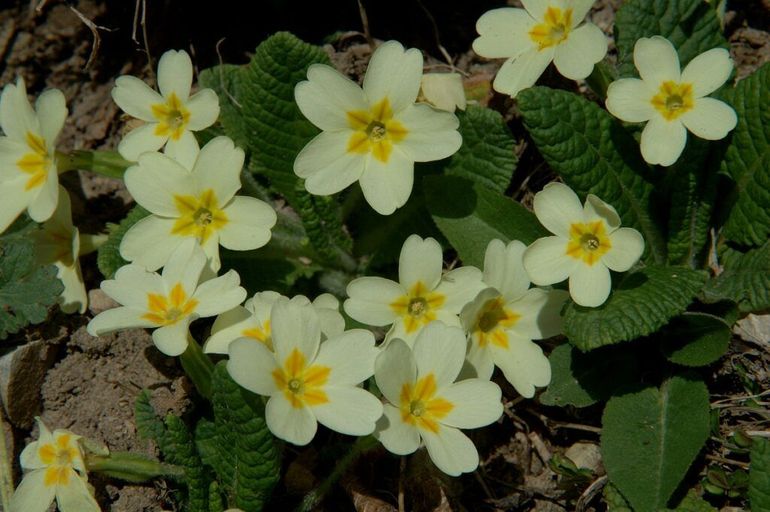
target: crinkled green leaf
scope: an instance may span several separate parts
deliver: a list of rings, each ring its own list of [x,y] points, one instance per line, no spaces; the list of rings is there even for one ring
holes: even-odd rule
[[[709,280],[704,289],[704,299],[710,302],[716,302],[720,300],[730,300],[738,304],[739,309],[745,313],[767,309],[770,305],[770,242],[766,242],[763,246],[744,253],[733,251],[728,259],[723,260],[724,271],[718,276]]]
[[[603,490],[603,497],[607,505],[609,511],[614,512],[633,512],[628,503],[615,485],[608,481]]]
[[[568,405],[576,407],[586,407],[610,397],[616,389],[636,380],[639,370],[636,355],[626,349],[607,348],[586,353],[582,353],[567,343],[554,348],[549,357],[552,374],[551,382],[545,392],[540,395],[539,400],[543,405],[564,407]]]
[[[212,88],[219,96],[220,112],[219,121],[228,136],[240,147],[246,148],[250,147],[249,133],[246,124],[243,120],[241,111],[243,107],[236,97],[239,93],[239,81],[242,77],[242,66],[230,64],[224,64],[201,71],[198,82],[200,88]]]
[[[740,81],[734,89],[726,91],[724,95],[726,101],[732,105],[738,115],[738,124],[732,133],[732,137],[722,169],[726,173],[736,182],[736,199],[723,230],[723,235],[730,240],[746,245],[762,245],[770,236],[770,63],[767,63],[746,78]]]
[[[669,509],[665,509],[665,512],[718,512],[718,510],[697,494],[694,490],[690,490],[682,500],[675,508]]]
[[[641,159],[638,145],[631,136],[609,113],[595,104],[575,94],[545,87],[534,87],[521,92],[517,98],[526,128],[549,166],[583,199],[590,192],[615,207],[621,217],[623,224],[638,229],[644,237],[647,247],[656,263],[665,262],[666,247],[660,230],[653,220],[652,192],[654,187],[650,169]]]
[[[453,155],[446,170],[446,174],[462,177],[481,184],[502,194],[507,189],[518,160],[515,153],[513,136],[500,114],[494,110],[470,104],[465,112],[458,112],[460,123],[460,132],[463,138],[463,144],[457,153]]]
[[[4,339],[28,325],[42,322],[47,318],[49,308],[57,303],[58,298],[63,290],[63,284],[57,278],[57,269],[52,265],[41,266],[35,262],[35,250],[32,240],[20,233],[0,237],[0,340]]]
[[[732,334],[730,326],[722,318],[704,313],[689,312],[675,318],[664,329],[661,338],[661,348],[665,356],[671,361],[677,364],[693,367],[709,365],[723,356],[727,349]]]
[[[766,512],[770,511],[770,441],[766,438],[754,437],[752,445],[749,478],[749,490],[748,494],[752,512]]]
[[[706,272],[696,271],[685,267],[647,266],[635,272],[623,275],[620,282],[603,305],[596,308],[590,308],[571,303],[567,306],[564,316],[564,332],[572,344],[583,351],[591,350],[602,346],[631,340],[654,333],[674,317],[684,312],[693,299],[701,290],[706,279]]]
[[[166,460],[171,463],[182,466],[185,472],[185,481],[187,488],[187,512],[208,512],[209,500],[208,491],[210,483],[210,479],[196,450],[195,443],[191,433],[182,419],[173,415],[168,415],[165,420],[166,432],[161,449]]]
[[[121,257],[119,250],[120,244],[126,232],[135,224],[142,219],[151,213],[137,204],[119,224],[108,224],[108,240],[98,248],[97,265],[100,271],[106,279],[111,279],[120,267],[129,263]]]
[[[141,438],[153,440],[159,447],[162,443],[166,432],[166,428],[163,422],[158,416],[151,403],[151,396],[149,391],[145,389],[140,392],[136,399],[135,406],[135,420],[138,433]]]
[[[667,501],[682,479],[709,436],[709,391],[703,382],[689,377],[675,376],[663,383],[660,389],[650,387],[611,398],[607,404],[603,415],[601,445],[603,460],[610,480],[620,491],[636,512],[655,512],[666,506]]]
[[[633,48],[638,38],[659,35],[668,39],[677,48],[682,66],[701,53],[716,47],[729,48],[724,37],[715,10],[702,0],[628,0],[617,12],[615,18],[615,37],[618,50],[618,61],[621,76],[632,76],[637,73],[633,63]]]
[[[454,176],[426,176],[423,181],[428,210],[441,231],[457,251],[460,258],[466,265],[482,266],[487,245],[489,241],[496,238],[506,242],[513,240],[519,240],[526,244],[530,244],[540,237],[548,235],[531,212],[519,203],[478,183]]]

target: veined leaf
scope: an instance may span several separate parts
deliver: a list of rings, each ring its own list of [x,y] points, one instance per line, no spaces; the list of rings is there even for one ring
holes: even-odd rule
[[[751,454],[751,463],[749,475],[749,498],[752,512],[766,512],[770,511],[770,440],[765,438],[755,437],[753,440]]]
[[[718,360],[726,351],[732,335],[730,327],[724,320],[716,316],[703,313],[688,312],[672,320],[662,333],[661,348],[665,356],[671,361],[677,364],[693,367],[708,365]]]
[[[617,209],[624,225],[638,229],[642,234],[655,262],[662,264],[665,260],[666,247],[660,230],[653,220],[651,198],[654,186],[650,169],[641,159],[638,144],[609,113],[595,104],[575,94],[545,87],[534,87],[521,92],[517,98],[526,127],[549,166],[582,198],[591,192]]]
[[[137,204],[119,224],[108,224],[108,238],[106,242],[99,247],[97,257],[97,266],[105,279],[111,279],[120,267],[129,263],[121,257],[119,250],[121,242],[126,233],[131,227],[142,219],[151,213]]]
[[[451,176],[426,176],[423,182],[428,208],[434,221],[442,232],[457,251],[460,258],[465,265],[483,266],[485,250],[490,240],[497,238],[507,243],[512,240],[519,240],[526,244],[530,244],[540,237],[549,235],[532,213],[519,203],[478,183],[474,183],[462,178]]]
[[[615,37],[618,50],[618,59],[621,76],[634,76],[636,72],[633,61],[633,48],[639,38],[659,35],[665,37],[677,48],[682,67],[699,54],[716,47],[728,48],[727,42],[722,34],[719,21],[714,9],[701,0],[629,0],[617,11],[615,21]]]
[[[620,491],[636,512],[655,512],[664,507],[709,436],[709,392],[702,381],[680,376],[675,376],[663,383],[660,389],[650,387],[615,397],[609,400],[603,415],[601,446],[603,459],[610,480]]]
[[[654,333],[675,316],[683,313],[695,296],[700,292],[706,279],[706,272],[696,271],[685,267],[647,266],[635,272],[624,275],[622,280],[604,304],[596,308],[588,308],[571,303],[567,306],[564,316],[564,332],[572,344],[583,351],[591,350],[602,346],[631,340]]]
[[[734,252],[724,262],[724,271],[718,276],[709,280],[704,289],[704,298],[709,302],[715,302],[726,299],[735,302],[743,313],[763,310],[770,307],[770,242],[766,242],[763,246],[744,253]]]
[[[760,245],[766,242],[770,236],[770,63],[767,63],[745,79],[740,81],[734,89],[725,92],[724,97],[733,107],[738,115],[738,123],[732,134],[732,138],[722,168],[736,183],[736,199],[723,230],[723,235],[728,239],[744,245]]]
[[[161,448],[167,461],[183,467],[185,471],[185,481],[187,488],[187,511],[192,512],[208,512],[208,492],[210,480],[197,452],[192,435],[184,421],[176,416],[170,415],[165,419],[166,433],[164,437],[164,442]]]

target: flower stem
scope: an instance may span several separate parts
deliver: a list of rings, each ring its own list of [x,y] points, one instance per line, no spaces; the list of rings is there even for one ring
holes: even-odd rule
[[[184,471],[181,467],[161,463],[155,460],[149,459],[141,455],[127,452],[114,452],[107,456],[88,454],[84,460],[88,471],[98,472],[108,476],[121,479],[130,482],[144,482],[159,477],[167,477],[178,479],[184,477]]]
[[[8,457],[6,442],[4,421],[2,412],[0,412],[0,498],[2,505],[2,510],[10,510],[10,501],[14,491],[13,475],[10,461]]]
[[[188,347],[180,357],[181,364],[186,373],[201,394],[207,398],[211,398],[211,382],[214,365],[208,356],[204,354],[200,346],[192,336],[188,336]]]
[[[615,81],[615,70],[610,66],[606,60],[602,60],[595,65],[593,71],[586,79],[587,84],[599,97],[603,102],[606,98],[607,90],[611,82]]]
[[[127,161],[116,152],[112,151],[76,150],[69,154],[61,153],[57,153],[57,164],[59,174],[75,169],[85,170],[100,174],[108,177],[122,179],[126,169],[134,164],[134,162]]]

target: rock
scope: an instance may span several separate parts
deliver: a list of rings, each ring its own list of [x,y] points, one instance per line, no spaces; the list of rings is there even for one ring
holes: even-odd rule
[[[593,443],[577,442],[570,447],[565,453],[565,456],[572,460],[578,468],[583,468],[591,470],[596,475],[602,476],[605,472],[603,467],[601,455],[599,446]]]

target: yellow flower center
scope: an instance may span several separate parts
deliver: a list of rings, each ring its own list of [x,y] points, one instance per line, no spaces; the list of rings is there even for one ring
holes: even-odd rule
[[[179,140],[185,130],[190,118],[190,112],[179,99],[176,94],[172,92],[165,103],[154,104],[151,107],[152,112],[158,123],[154,133],[159,136],[167,136],[174,140]]]
[[[612,246],[606,230],[605,222],[601,220],[588,223],[573,223],[570,227],[570,239],[567,245],[566,254],[576,259],[580,259],[585,263],[590,266],[597,262],[605,254],[609,251]]]
[[[454,407],[451,402],[443,398],[435,396],[437,391],[434,373],[431,373],[419,379],[414,384],[408,383],[403,384],[400,395],[400,409],[402,421],[406,423],[437,434],[440,428],[438,421],[445,417]]]
[[[659,91],[651,100],[652,104],[661,115],[668,121],[674,120],[694,107],[693,86],[689,83],[678,83],[671,81],[666,81],[661,84]]]
[[[221,210],[215,193],[211,188],[202,193],[199,197],[175,195],[174,201],[179,213],[179,217],[172,228],[172,234],[183,236],[194,236],[198,238],[201,244],[205,243],[212,234],[226,225],[228,221],[226,214]]]
[[[152,293],[147,294],[148,305],[147,308],[149,312],[141,317],[148,320],[159,326],[171,325],[192,313],[198,305],[198,300],[188,297],[181,283],[176,283],[168,296]]]
[[[29,190],[40,186],[46,182],[48,169],[51,164],[51,160],[48,154],[45,141],[41,136],[28,131],[25,137],[29,152],[16,162],[21,171],[30,176],[25,186],[25,190]]]
[[[563,11],[559,8],[549,6],[546,11],[543,22],[534,26],[529,32],[530,38],[538,45],[540,50],[558,45],[567,39],[572,27],[572,9],[566,9]]]
[[[38,450],[38,454],[41,461],[47,466],[44,476],[44,485],[47,487],[59,485],[68,485],[70,477],[73,476],[73,463],[81,457],[79,451],[72,441],[72,437],[68,434],[58,435],[53,443],[42,444]]]
[[[271,327],[270,320],[266,320],[261,327],[254,327],[242,330],[242,335],[256,340],[266,345],[269,350],[274,351],[271,336]]]
[[[428,291],[425,285],[419,280],[409,289],[407,294],[400,297],[390,304],[391,309],[404,319],[406,333],[413,333],[422,326],[436,319],[436,310],[442,306],[446,299],[444,295],[440,293]]]
[[[331,368],[320,365],[307,365],[306,358],[296,347],[286,359],[282,368],[275,369],[272,373],[275,384],[294,408],[300,408],[305,405],[312,406],[328,403],[329,399],[323,389],[331,372]]]
[[[347,151],[352,153],[365,154],[370,153],[378,160],[384,163],[388,162],[394,144],[403,140],[408,132],[401,123],[393,118],[393,112],[387,97],[371,107],[370,111],[359,110],[346,112],[349,125],[354,131],[348,142]]]
[[[515,325],[522,316],[505,307],[505,303],[503,297],[497,297],[487,301],[482,307],[478,313],[472,331],[473,339],[478,342],[481,347],[484,347],[491,343],[502,348],[508,348],[508,336],[504,330]]]

